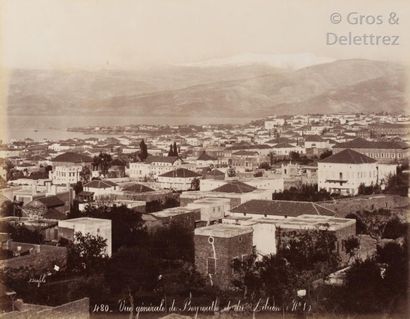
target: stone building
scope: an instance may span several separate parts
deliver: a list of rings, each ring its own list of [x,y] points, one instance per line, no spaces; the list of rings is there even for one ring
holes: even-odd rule
[[[157,228],[169,226],[173,224],[178,225],[182,227],[191,231],[195,229],[197,223],[200,219],[200,209],[196,208],[180,207],[173,207],[175,208],[170,208],[148,214],[144,214],[142,217],[149,232],[155,231]]]
[[[375,124],[370,124],[369,127],[371,135],[375,137],[396,136],[408,136],[410,133],[410,124],[390,123],[379,123]]]
[[[347,142],[336,144],[333,149],[334,154],[338,153],[346,149],[350,149],[365,155],[376,160],[380,163],[401,163],[408,160],[409,152],[409,148],[407,144],[403,143],[388,141],[369,141],[362,138],[357,138]]]
[[[342,263],[347,263],[348,257],[344,248],[344,241],[350,237],[356,235],[356,219],[342,218],[313,214],[304,214],[294,217],[290,217],[284,218],[279,215],[268,215],[267,217],[249,216],[240,216],[233,214],[226,217],[223,221],[224,224],[247,226],[253,228],[253,244],[256,254],[260,257],[269,254],[276,254],[278,248],[283,246],[292,234],[296,235],[300,233],[318,230],[328,231],[334,234],[336,238],[335,249],[340,257]]]
[[[209,226],[195,229],[194,244],[195,242],[195,265],[198,272],[206,277],[210,283],[224,289],[231,286],[234,275],[232,264],[235,258],[242,260],[252,254],[252,235],[253,231],[251,227],[223,224],[216,224]]]

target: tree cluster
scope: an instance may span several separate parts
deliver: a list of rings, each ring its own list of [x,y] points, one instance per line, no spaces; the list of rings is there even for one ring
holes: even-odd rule
[[[324,159],[332,155],[333,154],[332,150],[325,150],[324,152],[320,154],[319,159],[321,159],[319,160]]]
[[[18,242],[28,243],[35,244],[41,244],[44,238],[41,232],[41,228],[37,229],[31,229],[27,228],[24,224],[5,222],[0,222],[0,230],[1,232],[10,234],[10,237],[13,241]]]
[[[408,195],[409,183],[409,174],[407,173],[403,173],[400,169],[397,174],[389,176],[384,191],[384,193],[389,194],[393,194],[402,196],[406,196]]]
[[[170,148],[168,154],[169,157],[174,156],[176,157],[179,156],[178,149],[176,142],[172,143],[174,144],[170,144]]]
[[[174,196],[172,197],[168,197],[164,200],[166,201],[156,200],[146,202],[146,213],[150,213],[160,211],[164,209],[170,208],[177,207],[180,205],[179,196]],[[177,195],[179,194],[174,194]]]
[[[348,270],[346,274],[345,285],[341,287],[323,287],[322,291],[317,292],[318,301],[323,311],[335,313],[358,314],[368,313],[381,315],[402,313],[397,317],[402,317],[403,312],[407,312],[406,306],[407,300],[407,289],[408,259],[407,242],[402,245],[395,242],[390,242],[383,246],[378,247],[376,255],[365,260],[357,259]]]
[[[99,155],[94,157],[93,160],[93,167],[98,170],[104,175],[106,175],[107,174],[109,169],[111,166],[112,158],[110,154],[106,153],[100,153]]]
[[[376,194],[380,194],[382,190],[381,189],[380,185],[376,184],[375,185],[365,186],[364,182],[359,185],[358,192],[358,194],[361,195],[367,195]]]
[[[379,209],[374,211],[369,211],[365,210],[357,213],[353,215],[348,215],[347,218],[356,218],[356,223],[357,233],[361,234],[365,234],[379,241],[383,238],[396,239],[401,237],[405,237],[407,232],[407,223],[401,220],[399,216],[393,213],[387,209]]]
[[[78,232],[74,234],[74,242],[64,242],[64,240],[60,241],[60,244],[66,245],[68,254],[67,259],[67,267],[70,271],[79,272],[84,272],[88,274],[94,273],[103,268],[107,260],[106,251],[107,243],[107,239],[104,239],[100,236],[95,236],[88,233],[84,234]]]
[[[290,152],[289,153],[289,157],[292,162],[295,162],[304,165],[306,165],[313,162],[313,159],[309,158],[306,156],[297,152],[293,151],[292,151]]]
[[[282,232],[280,229],[277,231],[281,232],[276,255],[267,255],[260,258],[255,254],[249,258],[243,261],[234,260],[232,266],[236,274],[236,278],[233,283],[244,292],[244,297],[252,300],[262,297],[270,297],[274,299],[276,305],[285,306],[289,304],[296,296],[296,292],[300,289],[311,289],[313,282],[317,280],[325,277],[337,269],[340,261],[339,256],[336,250],[336,236],[327,230],[317,230],[301,232]]]
[[[67,247],[68,251],[67,268],[52,278],[45,285],[38,288],[37,294],[33,294],[33,290],[27,285],[27,280],[20,282],[15,281],[11,284],[25,300],[45,304],[66,302],[87,296],[91,298],[91,303],[111,303],[115,308],[118,300],[125,299],[129,305],[141,298],[155,298],[159,300],[166,295],[178,296],[182,294],[186,298],[191,291],[203,288],[204,283],[193,268],[194,252],[193,231],[173,223],[164,226],[155,231],[148,232],[139,214],[123,206],[113,207],[89,208],[84,212],[76,212],[76,217],[83,216],[108,219],[112,220],[112,237],[113,253],[111,258],[105,257],[106,240],[98,236],[93,236],[89,234],[76,234],[73,242],[64,239],[60,240],[59,245]],[[50,291],[56,295],[49,296]],[[58,285],[59,290],[54,289]]]
[[[320,201],[329,200],[333,198],[331,194],[324,189],[318,190],[317,184],[310,185],[304,184],[299,187],[292,187],[282,192],[273,193],[272,198],[274,200],[282,200],[305,201],[314,201],[312,202]]]
[[[144,139],[142,139],[139,146],[140,146],[140,150],[139,157],[141,161],[145,161],[145,160],[148,156],[147,144],[146,146]]]

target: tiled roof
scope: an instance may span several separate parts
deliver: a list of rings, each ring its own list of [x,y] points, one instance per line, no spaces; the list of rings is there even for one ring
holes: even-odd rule
[[[67,219],[67,216],[63,213],[53,208],[49,208],[45,214],[42,217],[46,219],[60,220],[64,220]]]
[[[357,138],[347,142],[341,143],[335,145],[334,148],[346,148],[355,149],[353,148],[360,149],[407,149],[408,147],[409,146],[404,143],[393,142],[385,141],[369,141],[365,139],[361,138]]]
[[[283,137],[278,137],[280,138],[272,139],[270,140],[265,143],[272,144],[287,143],[291,143],[295,141],[289,138]]]
[[[243,151],[239,151],[232,153],[232,155],[243,156],[249,156],[258,155],[259,153],[255,151],[249,151],[241,150]]]
[[[166,156],[168,157],[162,156],[155,156],[151,155],[146,158],[145,162],[149,164],[155,162],[161,162],[170,163],[172,164],[179,159],[178,157],[174,156]]]
[[[377,161],[367,156],[350,149],[346,149],[342,151],[328,157],[319,161],[319,162],[324,163],[334,163],[353,164],[374,163]]]
[[[72,152],[66,152],[55,157],[52,161],[55,162],[64,162],[79,163],[83,163],[87,162],[90,163],[94,160],[92,158],[86,155],[78,153]]]
[[[163,177],[182,178],[198,177],[201,176],[201,175],[194,172],[185,168],[178,168],[176,169],[158,176]]]
[[[317,135],[305,135],[304,137],[305,141],[310,142],[319,142],[324,141],[321,136]]]
[[[231,181],[211,191],[215,192],[234,193],[246,193],[251,192],[258,189],[254,187],[239,181]]]
[[[204,151],[205,152],[202,152],[200,156],[199,156],[197,160],[207,161],[210,160],[216,160],[216,158],[211,156]]]
[[[53,207],[62,206],[65,204],[64,201],[63,201],[56,196],[46,196],[48,197],[44,197],[36,199],[36,201],[38,201],[45,205],[48,208]]]
[[[84,187],[93,188],[109,188],[113,187],[118,186],[116,183],[106,180],[93,180],[84,185]]]
[[[214,169],[208,172],[206,172],[206,175],[217,176],[224,176],[225,174],[225,173],[217,169]]]
[[[292,145],[287,143],[280,143],[276,145],[271,148],[294,148],[296,147]]]
[[[239,143],[225,149],[230,150],[237,150],[256,149],[270,149],[271,147],[271,146],[264,144],[257,144],[243,143]]]
[[[313,202],[292,201],[272,200],[251,200],[238,206],[231,211],[237,213],[257,214],[266,215],[270,215],[289,216],[293,217],[298,216],[304,214],[327,215],[334,215],[334,212]]]
[[[399,123],[374,123],[376,124],[371,124],[368,126],[379,128],[409,128],[410,126],[410,124],[404,123],[403,124]]]
[[[124,190],[123,191],[138,193],[140,193],[153,191],[155,190],[142,184],[134,183],[136,184],[128,185],[122,189]]]

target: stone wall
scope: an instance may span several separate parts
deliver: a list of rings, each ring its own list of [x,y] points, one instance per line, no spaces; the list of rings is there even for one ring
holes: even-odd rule
[[[409,205],[409,198],[396,195],[370,195],[368,196],[360,196],[351,198],[341,199],[330,201],[316,202],[320,205],[334,211],[338,217],[346,217],[346,215],[360,211],[366,210],[371,211],[383,208],[391,210],[397,208],[405,207]]]
[[[0,319],[41,319],[45,318],[50,319],[86,319],[90,318],[89,309],[89,298],[85,298],[78,300],[55,307],[40,306],[38,305],[23,304],[19,305],[17,300],[15,304],[18,310],[11,312],[0,314]]]
[[[38,313],[39,318],[58,319],[62,318],[63,319],[86,319],[90,318],[89,311],[89,298],[85,298],[68,303],[49,309],[44,310]]]
[[[216,257],[216,261],[215,274],[211,276],[213,284],[218,286],[223,289],[232,286],[233,273],[233,269],[231,265],[232,260],[236,257],[240,258],[244,255],[248,256],[252,254],[252,233],[250,233],[228,238],[214,237],[215,256],[212,245],[208,241],[209,236],[195,235],[194,239],[195,243],[195,264],[198,272],[207,277],[208,283],[211,279],[208,273],[208,258],[212,258]]]
[[[49,245],[31,245],[35,247],[30,254],[16,257],[0,261],[0,270],[3,274],[8,275],[12,278],[25,278],[29,275],[40,275],[53,269],[55,264],[62,268],[66,267],[67,257],[67,249],[64,247],[57,247]],[[12,243],[17,245],[19,244],[28,246],[27,244],[21,243]]]
[[[331,231],[336,237],[337,240],[336,245],[336,249],[339,256],[341,260],[340,261],[341,265],[345,265],[348,261],[349,257],[346,253],[343,242],[350,237],[356,235],[356,223],[342,228],[335,231]],[[296,233],[297,234],[305,233],[311,230],[299,230],[279,229],[276,233],[276,238],[278,245],[282,245],[288,241],[292,234]]]
[[[150,233],[154,232],[163,227],[174,225],[178,225],[188,230],[193,231],[196,227],[197,222],[200,220],[200,210],[198,209],[187,213],[176,215],[159,218],[160,217],[154,217],[159,219],[153,220],[149,220],[145,222],[147,229]],[[149,215],[151,214],[146,214]]]
[[[181,226],[186,229],[193,231],[195,228],[196,222],[200,220],[200,210],[193,210],[192,212],[168,217],[163,219],[162,220],[164,226],[175,224]]]

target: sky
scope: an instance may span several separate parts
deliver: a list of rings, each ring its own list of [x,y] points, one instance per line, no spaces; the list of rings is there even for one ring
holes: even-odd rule
[[[189,63],[247,53],[272,54],[286,54],[306,52],[335,59],[362,58],[407,62],[410,51],[409,37],[404,31],[410,29],[409,0],[384,1],[380,0],[351,1],[311,0],[248,0],[92,0],[1,0],[0,62],[4,68],[62,69],[66,68],[93,69],[109,68],[113,69],[149,67],[165,64]],[[329,46],[325,44],[327,31],[342,35],[351,32],[356,34],[371,33],[383,35],[400,35],[400,46]],[[346,15],[351,12],[368,15],[383,15],[386,19],[391,11],[398,13],[400,25],[388,25],[386,21],[383,25],[349,25],[344,21],[338,25],[331,24],[329,19],[330,13],[337,12]]]

